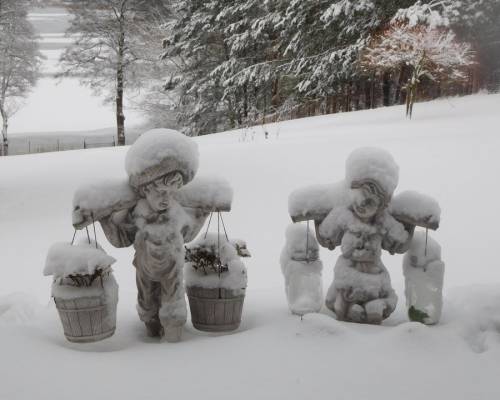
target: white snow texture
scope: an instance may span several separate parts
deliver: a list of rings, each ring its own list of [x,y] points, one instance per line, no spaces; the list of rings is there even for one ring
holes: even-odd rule
[[[429,236],[426,241],[426,234],[423,232],[416,232],[413,238],[410,247],[403,260],[403,271],[405,279],[405,288],[406,304],[408,311],[412,306],[415,311],[427,314],[420,322],[428,324],[434,324],[438,323],[441,316],[443,300],[442,293],[445,265],[441,259],[441,248],[439,244]]]
[[[212,271],[207,271],[206,275],[204,271],[195,269],[190,261],[185,264],[184,272],[185,284],[189,287],[200,287],[208,289],[221,288],[232,290],[236,292],[242,292],[247,286],[247,271],[245,266],[238,254],[233,242],[243,243],[241,240],[227,240],[225,236],[221,234],[218,239],[217,233],[209,233],[206,237],[202,236],[192,243],[186,246],[189,249],[194,251],[199,248],[203,248],[213,254],[219,253],[221,263],[228,266],[228,271],[224,272],[220,275]]]
[[[209,211],[230,211],[233,197],[233,190],[227,180],[212,176],[206,176],[202,177],[197,177],[192,181],[178,190],[174,195],[175,199],[184,207],[203,209]]]
[[[192,179],[198,170],[198,161],[199,155],[197,142],[175,130],[167,129],[154,129],[143,133],[130,148],[127,153],[125,161],[125,169],[132,182],[136,178],[149,170],[165,163],[178,170],[183,174],[186,183]],[[172,171],[158,171],[160,176]]]
[[[389,197],[391,197],[398,184],[399,174],[399,167],[395,162],[391,154],[385,150],[372,147],[365,147],[354,150],[348,157],[346,163],[346,181],[350,188],[354,182],[361,182],[367,179],[375,181],[379,184]]]
[[[113,211],[117,211],[121,209],[132,207],[137,201],[137,196],[130,186],[128,180],[119,180],[105,179],[98,182],[94,182],[90,184],[80,186],[75,192],[73,199],[73,224],[77,224],[83,221],[85,217],[92,217],[96,221],[108,215]]]
[[[441,213],[441,209],[437,201],[431,197],[414,191],[405,191],[394,196],[389,207],[389,211],[392,215],[415,221],[425,222],[430,226],[436,227],[439,226]]]
[[[306,225],[300,224],[293,224],[288,227],[286,231],[286,242],[280,257],[281,268],[285,281],[285,291],[289,308],[292,313],[298,315],[319,312],[323,304],[322,275],[323,264],[319,258],[319,246],[313,232]]]
[[[88,274],[92,275],[97,270],[103,270],[110,267],[116,260],[112,257],[106,254],[102,248],[97,248],[94,240],[89,243],[86,239],[82,239],[81,241],[73,245],[67,242],[61,242],[53,244],[50,248],[47,255],[45,266],[43,273],[47,276],[51,275],[55,278],[66,277],[70,275],[84,275]]]

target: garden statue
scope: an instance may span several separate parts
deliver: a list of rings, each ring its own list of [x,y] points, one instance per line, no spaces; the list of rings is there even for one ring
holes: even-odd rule
[[[337,319],[347,321],[364,323],[379,324],[395,310],[397,297],[391,285],[390,276],[381,259],[382,250],[387,250],[390,254],[407,252],[416,226],[436,229],[439,222],[440,207],[431,199],[415,192],[406,192],[392,198],[398,182],[399,168],[390,154],[383,150],[374,148],[361,148],[353,152],[347,159],[345,180],[335,185],[317,186],[299,190],[290,195],[289,210],[293,221],[314,220],[318,242],[323,246],[331,250],[340,245],[342,254],[338,258],[334,272],[334,280],[328,291],[326,298],[326,306],[335,312]]]
[[[125,166],[129,182],[105,183],[81,188],[74,195],[73,226],[80,229],[98,220],[108,240],[114,247],[126,247],[134,244],[135,254],[133,262],[136,269],[136,280],[138,292],[137,310],[140,318],[145,324],[149,336],[161,337],[170,342],[179,341],[187,316],[183,276],[185,251],[184,244],[194,240],[211,211],[229,211],[233,193],[226,183],[218,181],[192,181],[198,169],[198,149],[194,141],[178,132],[164,129],[157,129],[144,133],[130,148],[126,156]]]

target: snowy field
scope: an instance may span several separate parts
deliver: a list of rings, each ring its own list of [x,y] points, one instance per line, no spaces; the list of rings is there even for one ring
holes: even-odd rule
[[[51,133],[62,131],[88,131],[114,126],[115,118],[112,104],[103,104],[103,96],[94,96],[90,88],[81,85],[77,79],[71,78],[55,79],[53,74],[60,71],[58,60],[63,51],[71,42],[73,38],[65,36],[65,30],[69,27],[70,17],[64,8],[47,7],[49,8],[35,9],[29,15],[29,19],[39,37],[40,49],[45,58],[42,65],[42,77],[27,98],[22,108],[11,118],[9,131],[15,139],[16,134],[28,133],[32,136],[46,136],[46,132]],[[126,109],[127,125],[132,126],[142,122],[142,115],[134,110]]]
[[[71,202],[75,187],[104,177],[124,177],[125,148],[98,149],[0,158],[0,233],[2,278],[0,282],[0,400],[85,399],[300,399],[311,398],[358,399],[498,399],[500,395],[500,271],[498,257],[500,217],[499,160],[500,95],[480,95],[416,105],[414,121],[405,120],[402,107],[398,107],[289,121],[267,127],[270,134],[266,141],[262,127],[246,132],[225,133],[197,138],[201,154],[200,171],[225,176],[235,188],[233,210],[225,218],[230,236],[246,239],[253,257],[248,259],[249,281],[241,328],[233,334],[215,335],[196,332],[188,321],[183,342],[176,344],[160,343],[147,337],[135,311],[136,288],[131,249],[115,249],[106,243],[99,226],[97,234],[108,253],[119,260],[114,266],[120,289],[117,333],[111,338],[95,344],[75,345],[65,341],[54,305],[49,297],[50,279],[41,276],[47,250],[53,242],[72,239]],[[438,198],[443,211],[440,229],[431,235],[441,243],[446,266],[443,322],[433,327],[408,322],[404,308],[402,256],[383,255],[399,298],[397,311],[380,327],[337,322],[328,311],[307,315],[302,321],[288,313],[279,263],[285,229],[290,222],[287,213],[287,197],[293,189],[309,184],[334,182],[344,178],[344,162],[349,153],[358,146],[380,146],[391,152],[401,168],[398,191],[413,189]],[[332,280],[334,262],[339,253],[322,250],[325,292]]]

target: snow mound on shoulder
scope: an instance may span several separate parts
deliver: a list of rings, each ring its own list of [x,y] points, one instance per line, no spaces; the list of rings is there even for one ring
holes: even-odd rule
[[[416,222],[419,226],[423,225],[435,230],[439,227],[441,213],[441,209],[437,201],[431,197],[414,191],[405,191],[395,195],[391,202],[389,212],[397,219],[410,222]]]
[[[288,206],[289,213],[294,222],[298,222],[313,219],[322,219],[335,207],[345,205],[348,201],[348,191],[344,181],[332,184],[323,184],[313,185],[298,189],[294,191],[289,195]]]

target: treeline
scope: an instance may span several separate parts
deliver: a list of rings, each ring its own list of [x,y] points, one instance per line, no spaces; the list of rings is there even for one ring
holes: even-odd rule
[[[404,0],[267,0],[210,0],[169,0],[162,59],[168,72],[163,88],[170,101],[165,101],[165,112],[173,111],[181,128],[193,136],[267,122],[321,114],[350,111],[404,103],[406,99],[406,83],[413,72],[407,63],[399,60],[392,68],[368,70],[361,65],[362,56],[373,38],[392,24],[422,25],[432,29],[454,30],[458,40],[470,43],[474,51],[476,63],[468,69],[466,79],[454,80],[421,78],[418,91],[419,98],[429,99],[441,96],[472,93],[482,88],[497,89],[500,83],[500,0],[426,1]],[[158,115],[162,109],[158,107],[154,112]]]

